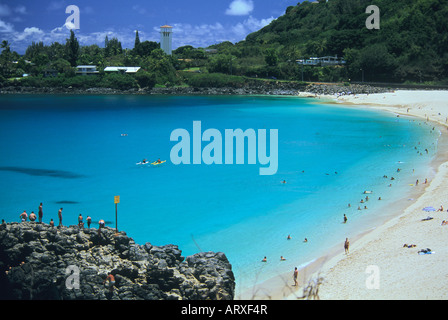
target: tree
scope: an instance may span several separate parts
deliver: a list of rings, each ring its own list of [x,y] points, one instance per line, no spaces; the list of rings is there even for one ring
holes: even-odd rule
[[[268,66],[276,66],[278,62],[278,57],[275,51],[275,49],[271,48],[267,50],[265,58],[265,62],[266,62]]]
[[[71,28],[70,33],[70,39],[66,39],[66,53],[67,59],[73,67],[77,65],[77,61],[80,51],[80,49],[78,41],[75,36],[74,32]]]
[[[234,61],[232,60],[236,59],[236,57],[228,54],[217,54],[212,57],[211,57],[207,66],[207,70],[208,69],[210,73],[232,73],[235,68]]]
[[[152,88],[154,87],[156,83],[156,79],[155,75],[143,70],[139,70],[136,74],[135,77],[137,81],[141,88]]]
[[[161,48],[160,47],[160,46],[157,42],[151,41],[144,41],[140,43],[139,44],[138,46],[134,48],[134,53],[143,57],[143,56],[147,56],[150,55],[153,50]]]
[[[123,50],[122,47],[121,42],[116,38],[115,37],[110,40],[107,39],[107,35],[106,38],[105,57],[109,57],[114,56],[121,54]]]
[[[136,30],[136,33],[134,45],[134,49],[138,49],[136,48],[140,45],[140,41],[139,37],[138,30]]]

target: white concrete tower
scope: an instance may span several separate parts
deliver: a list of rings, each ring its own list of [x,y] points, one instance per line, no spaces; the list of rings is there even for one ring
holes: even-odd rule
[[[165,25],[160,27],[161,31],[160,30],[161,38],[161,43],[160,41],[161,48],[167,55],[171,55],[172,53],[172,30],[172,26]]]

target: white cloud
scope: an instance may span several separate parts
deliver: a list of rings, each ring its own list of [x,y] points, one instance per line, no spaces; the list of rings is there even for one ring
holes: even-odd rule
[[[0,21],[0,33],[10,33],[14,31],[14,28],[12,24],[5,22],[1,20]]]
[[[233,0],[230,4],[229,8],[224,12],[228,15],[232,15],[237,16],[246,15],[250,14],[253,10],[254,9],[254,5],[252,0]]]
[[[248,16],[250,17],[246,20],[242,22],[238,23],[234,26],[232,28],[233,33],[237,36],[242,38],[248,35],[248,34],[259,30],[273,21],[274,19],[273,17],[265,19],[261,19],[259,20],[251,16]]]
[[[26,27],[22,33],[17,33],[14,40],[16,41],[20,41],[24,40],[28,38],[32,38],[34,40],[39,40],[44,34],[44,32],[40,29],[36,27]]]
[[[250,15],[247,19],[232,26],[224,25],[218,22],[214,24],[205,24],[197,25],[178,23],[173,25],[173,48],[187,45],[191,45],[194,47],[206,47],[210,45],[228,41],[235,43],[244,40],[247,35],[260,29],[269,24],[275,18],[271,17],[266,19],[257,19]],[[159,28],[154,26],[152,33],[148,34],[151,39],[148,40],[160,42]],[[140,38],[142,40],[141,35]]]

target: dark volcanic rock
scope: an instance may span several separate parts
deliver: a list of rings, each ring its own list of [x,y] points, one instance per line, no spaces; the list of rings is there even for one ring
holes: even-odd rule
[[[196,254],[185,259],[176,245],[154,246],[149,243],[138,245],[123,232],[116,234],[114,229],[104,228],[100,235],[97,229],[80,229],[76,226],[57,228],[42,223],[25,222],[4,224],[0,228],[0,299],[74,300],[111,299],[117,300],[168,299],[200,300],[207,299],[234,299],[235,281],[231,266],[224,253],[205,252]],[[105,285],[104,281],[110,272],[114,275],[116,282],[112,293]]]

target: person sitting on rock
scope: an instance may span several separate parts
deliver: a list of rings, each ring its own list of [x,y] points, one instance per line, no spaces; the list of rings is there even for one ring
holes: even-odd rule
[[[25,222],[26,221],[28,216],[26,212],[26,210],[24,210],[24,212],[18,217],[20,217],[22,222]]]
[[[34,222],[36,219],[37,218],[33,211],[32,211],[29,217],[30,221]]]

